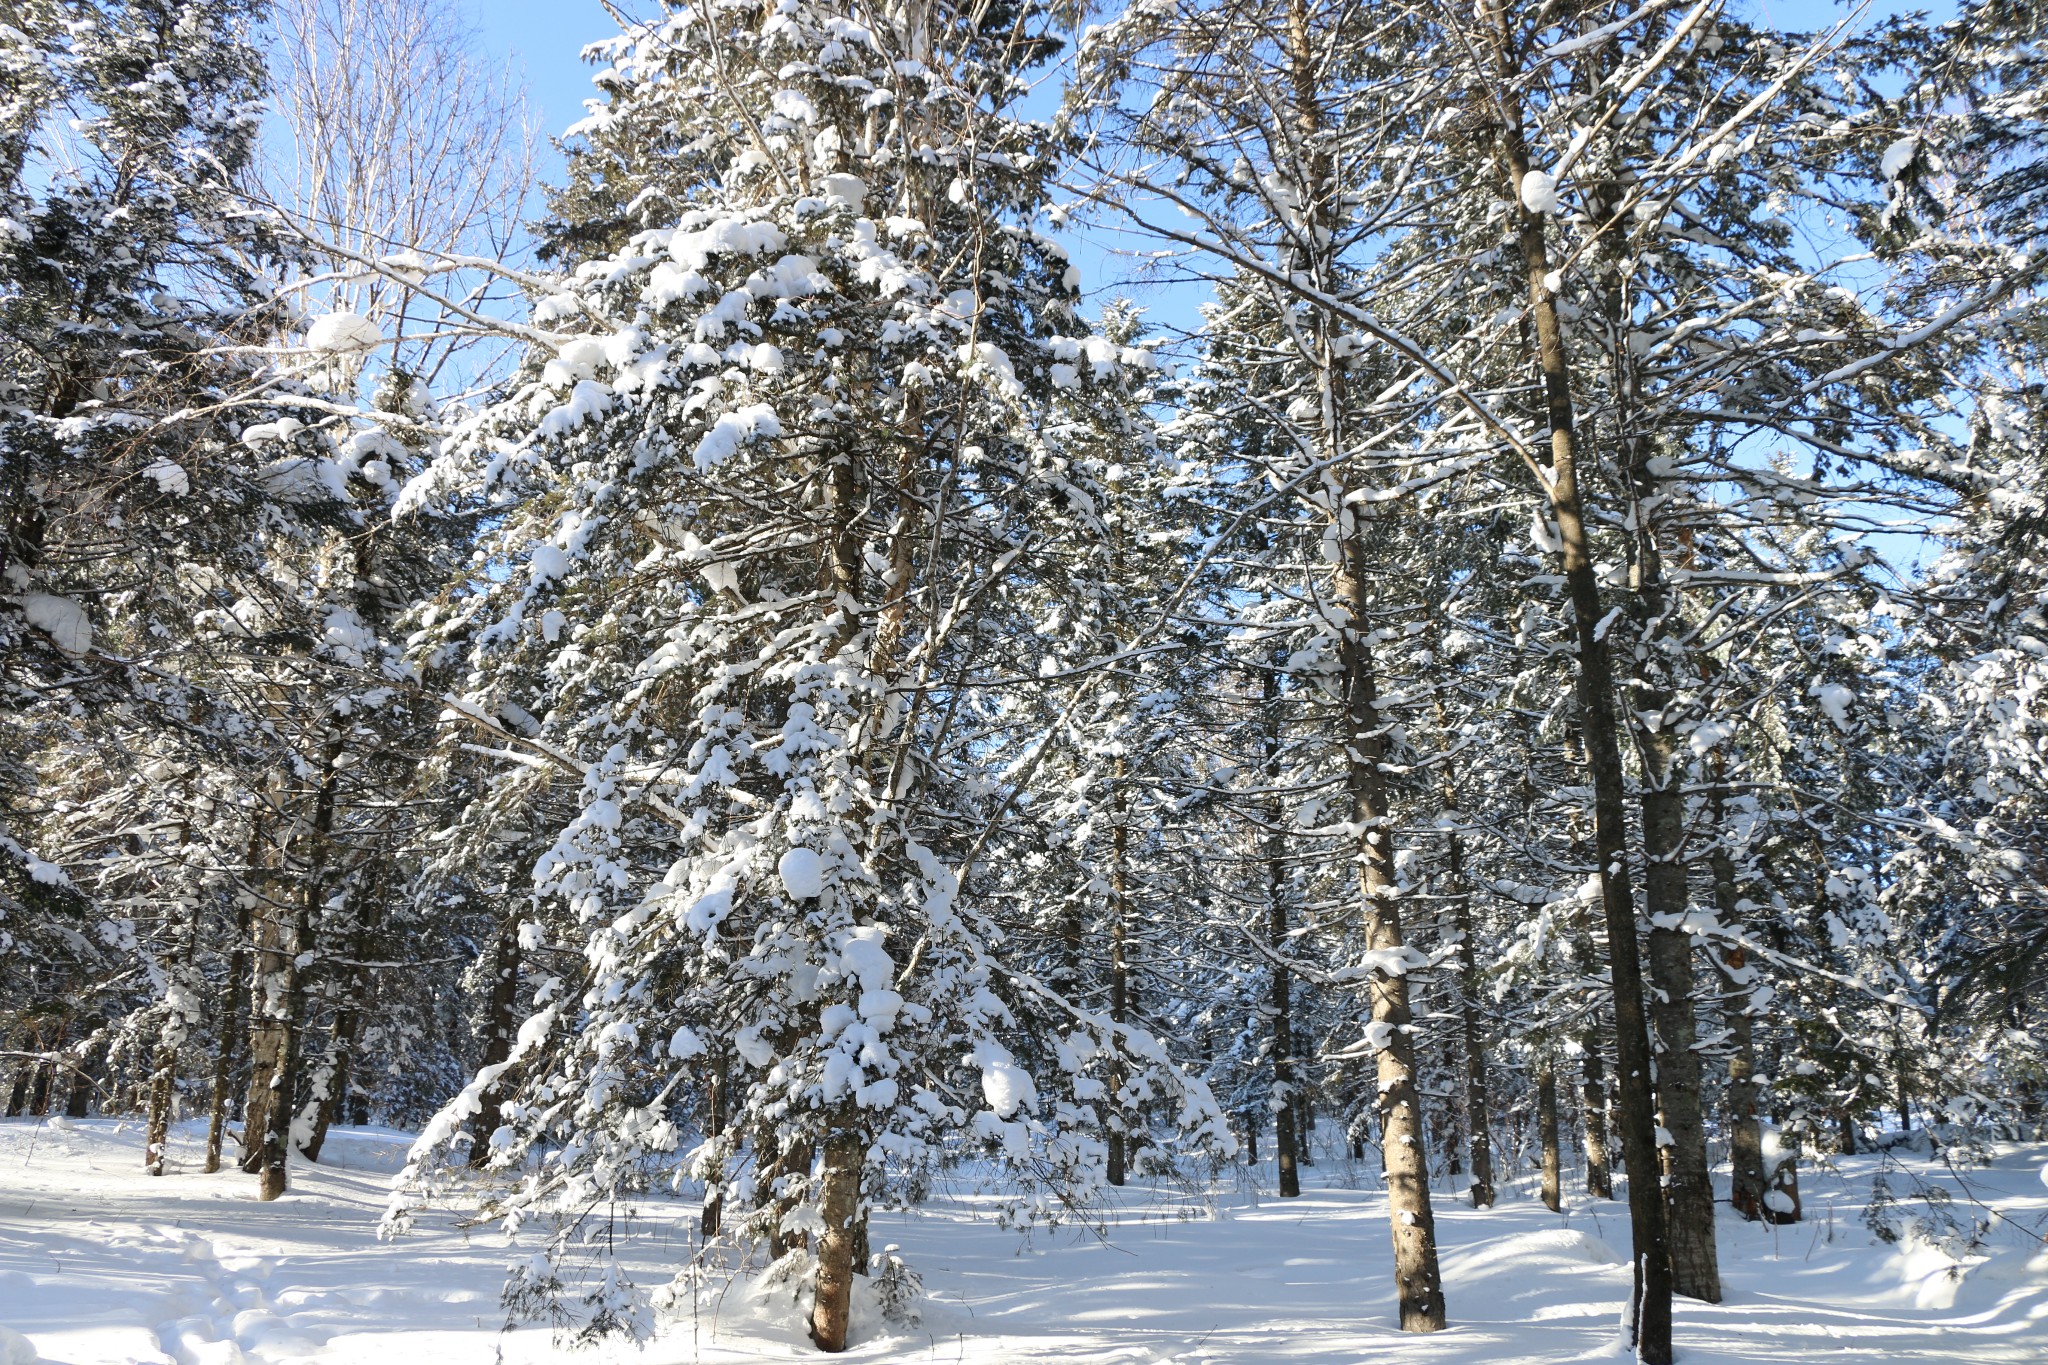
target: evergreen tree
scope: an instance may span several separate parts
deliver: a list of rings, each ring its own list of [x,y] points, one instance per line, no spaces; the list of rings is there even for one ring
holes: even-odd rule
[[[1011,779],[979,767],[1019,718],[1017,652],[1048,580],[1106,536],[1099,438],[1058,397],[1120,380],[1145,357],[1085,332],[1065,255],[1036,224],[1059,149],[1050,129],[1010,113],[1026,70],[1054,50],[1048,16],[1030,8],[905,10],[880,30],[829,4],[676,9],[608,45],[610,101],[589,120],[559,212],[577,215],[553,248],[572,268],[534,309],[547,340],[510,395],[466,427],[408,504],[456,496],[502,508],[477,585],[433,625],[434,649],[468,651],[454,718],[580,777],[581,795],[532,870],[537,890],[565,907],[584,959],[573,978],[541,980],[515,1045],[432,1124],[416,1152],[416,1180],[510,1067],[519,1072],[489,1164],[514,1176],[500,1210],[572,1209],[552,1245],[566,1254],[578,1215],[636,1188],[653,1158],[704,1179],[724,1231],[772,1250],[823,1350],[843,1350],[869,1207],[902,1197],[959,1134],[1082,1201],[1106,1172],[1104,1095],[1168,1096],[1182,1132],[1229,1142],[1205,1092],[1130,1022],[1074,1004],[1005,962],[977,889],[1049,735],[1023,751]],[[516,1308],[573,1316],[585,1333],[643,1329],[642,1301],[614,1270],[572,1311],[557,1271],[534,1269],[507,1291]],[[1035,1077],[1018,1062],[1029,1037],[1059,1068]],[[667,127],[676,157],[649,161],[647,127]]]

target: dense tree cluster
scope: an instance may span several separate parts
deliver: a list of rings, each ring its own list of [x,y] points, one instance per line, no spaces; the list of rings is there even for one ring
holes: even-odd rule
[[[403,201],[380,200],[359,125],[287,174],[261,164],[264,14],[245,0],[28,0],[0,32],[0,1052],[9,1113],[142,1113],[151,1171],[179,1115],[209,1118],[208,1169],[234,1154],[274,1198],[337,1121],[422,1128],[390,1225],[441,1199],[544,1230],[506,1302],[587,1335],[644,1332],[655,1308],[744,1253],[788,1283],[822,1349],[844,1347],[855,1281],[904,1309],[915,1272],[866,1245],[868,1210],[915,1204],[948,1167],[998,1168],[1018,1224],[1090,1217],[1119,1185],[1268,1159],[1283,1197],[1314,1161],[1373,1157],[1385,1178],[1402,1326],[1446,1325],[1429,1200],[1448,1173],[1484,1208],[1527,1175],[1554,1208],[1568,1179],[1630,1202],[1640,1357],[1669,1361],[1671,1295],[1719,1300],[1713,1207],[1796,1221],[1798,1157],[1935,1129],[2038,1126],[2047,1085],[2047,569],[2042,547],[2039,10],[1986,1],[1948,25],[1783,33],[1719,5],[1149,0],[1084,31],[1057,5],[677,0],[595,49],[600,97],[568,136],[533,268],[506,259],[503,223],[433,156],[510,157],[516,137],[443,135],[433,82],[321,84],[369,10],[300,0],[290,109],[415,130]],[[671,1286],[636,1287],[604,1258],[590,1215],[678,1189],[702,1201],[701,1240]],[[1202,316],[1184,335],[1088,295],[1070,252],[1097,225],[1139,241]],[[497,116],[453,85],[457,122]]]

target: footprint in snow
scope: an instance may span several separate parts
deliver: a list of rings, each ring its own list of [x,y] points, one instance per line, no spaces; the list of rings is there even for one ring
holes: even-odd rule
[[[327,1333],[300,1325],[274,1311],[265,1286],[275,1266],[267,1259],[237,1257],[224,1262],[210,1240],[180,1230],[160,1229],[155,1240],[179,1251],[201,1279],[196,1289],[171,1297],[173,1312],[199,1301],[206,1307],[160,1322],[155,1330],[161,1347],[179,1365],[269,1365],[318,1352],[326,1345]]]

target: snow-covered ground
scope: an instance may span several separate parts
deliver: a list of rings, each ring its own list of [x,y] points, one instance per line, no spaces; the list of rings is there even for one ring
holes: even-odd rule
[[[1452,1330],[1430,1338],[1396,1332],[1383,1204],[1358,1166],[1326,1159],[1298,1201],[1257,1196],[1246,1181],[1199,1200],[1136,1188],[1108,1241],[1064,1231],[1025,1240],[994,1225],[982,1200],[963,1184],[918,1213],[878,1219],[874,1244],[899,1243],[932,1294],[918,1331],[869,1331],[844,1359],[865,1361],[1030,1362],[1388,1362],[1392,1365],[1501,1365],[1613,1358],[1627,1280],[1625,1207],[1576,1199],[1566,1215],[1551,1215],[1518,1187],[1497,1210],[1478,1214],[1442,1192],[1438,1212]],[[488,1365],[576,1359],[538,1329],[502,1334],[497,1292],[510,1251],[497,1231],[433,1223],[395,1244],[375,1236],[387,1182],[409,1139],[389,1130],[337,1130],[326,1166],[294,1170],[295,1190],[274,1205],[256,1204],[250,1177],[197,1174],[196,1132],[180,1129],[166,1178],[141,1173],[139,1130],[109,1121],[0,1121],[0,1325],[0,1362],[174,1362],[178,1365]],[[1943,1164],[1912,1157],[1888,1179],[1903,1195],[1914,1176],[1950,1191],[1949,1212],[1964,1225],[1998,1210],[1984,1251],[1959,1261],[1926,1242],[1878,1243],[1862,1220],[1880,1158],[1848,1159],[1838,1172],[1805,1172],[1809,1222],[1775,1231],[1724,1220],[1720,1232],[1727,1301],[1716,1307],[1680,1301],[1678,1347],[1685,1362],[2048,1362],[2048,1193],[2040,1174],[2048,1149],[2005,1146],[1959,1182]],[[728,1362],[815,1358],[796,1329],[736,1288],[672,1322],[649,1348],[581,1353],[585,1361]],[[636,1228],[633,1258],[654,1283],[682,1252],[693,1211],[679,1207]],[[1926,1213],[1926,1204],[1906,1197],[1900,1214]]]

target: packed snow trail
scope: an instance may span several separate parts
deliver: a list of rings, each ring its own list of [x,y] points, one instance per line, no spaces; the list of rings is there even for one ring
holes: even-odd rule
[[[376,1239],[389,1173],[400,1166],[410,1135],[388,1130],[334,1130],[326,1166],[294,1168],[294,1190],[271,1206],[254,1202],[254,1179],[232,1171],[200,1176],[197,1129],[174,1133],[170,1176],[152,1180],[140,1170],[140,1128],[111,1120],[0,1123],[0,1365],[414,1365],[514,1365],[559,1360],[667,1365],[816,1359],[793,1315],[738,1285],[668,1322],[650,1348],[564,1352],[541,1329],[503,1333],[497,1294],[511,1249],[494,1229],[460,1230],[441,1220],[396,1243]],[[1617,1320],[1627,1286],[1625,1206],[1575,1199],[1564,1216],[1545,1212],[1522,1181],[1504,1182],[1501,1207],[1476,1213],[1444,1189],[1437,1203],[1453,1329],[1432,1337],[1395,1331],[1385,1211],[1364,1164],[1326,1156],[1297,1201],[1259,1195],[1242,1179],[1201,1198],[1133,1187],[1107,1242],[1065,1231],[1024,1240],[993,1225],[992,1202],[963,1175],[917,1214],[880,1217],[874,1244],[898,1243],[933,1295],[915,1332],[865,1322],[845,1360],[935,1360],[977,1365],[1272,1365],[1373,1360],[1398,1365],[1511,1365],[1620,1358]],[[1913,1361],[2037,1365],[2048,1355],[2048,1190],[2039,1179],[2048,1148],[2001,1146],[1990,1166],[1953,1175],[1940,1163],[1909,1156],[1888,1178],[1903,1193],[1914,1176],[1947,1191],[1955,1218],[1994,1224],[1980,1251],[1959,1262],[1921,1238],[1879,1243],[1862,1218],[1882,1158],[1858,1157],[1804,1177],[1808,1222],[1776,1230],[1725,1219],[1718,1230],[1728,1300],[1718,1307],[1680,1301],[1677,1338],[1684,1365],[1818,1360],[1857,1365]],[[631,1234],[631,1265],[651,1285],[686,1255],[693,1207],[658,1207]]]

